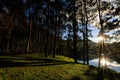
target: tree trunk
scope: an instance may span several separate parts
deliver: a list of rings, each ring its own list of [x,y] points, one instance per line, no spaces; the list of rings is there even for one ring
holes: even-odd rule
[[[85,47],[86,51],[86,56],[87,64],[89,64],[89,60],[88,49],[88,25],[87,27],[88,23],[88,19],[86,6],[86,0],[84,0],[84,6],[85,18],[85,42],[86,44],[85,45],[86,49]]]
[[[77,41],[77,36],[76,23],[76,9],[75,4],[76,0],[73,0],[73,7],[74,5],[73,10],[74,10],[73,17],[73,39],[74,51],[74,62],[77,63],[77,51],[76,47]]]
[[[55,30],[54,39],[54,47],[53,58],[55,58],[56,50],[56,42],[57,30],[57,23],[58,25],[57,17],[58,13],[57,15],[57,11],[55,11],[56,13],[55,19],[56,23],[55,21],[54,32]]]
[[[13,15],[9,15],[8,18],[8,28],[9,28],[7,36],[7,48],[6,48],[8,52],[10,50],[9,46],[10,48],[10,43],[11,33],[13,29],[14,25],[13,24],[13,20],[12,22],[13,18]]]
[[[27,46],[27,54],[30,50],[30,44],[32,31],[32,16],[30,16],[29,25],[30,30],[29,28],[30,33],[29,31],[29,33]]]
[[[101,30],[101,36],[103,36],[103,24],[101,20],[100,5],[100,0],[96,0],[97,2],[98,14],[100,22]],[[99,55],[99,60],[98,65],[100,69],[101,56],[102,50],[103,42],[98,43],[100,44]]]
[[[49,38],[48,32],[49,30],[47,28],[46,36],[46,40],[45,45],[46,43],[45,48],[45,57],[49,56],[48,55],[48,36]]]
[[[29,33],[27,45],[27,54],[30,50],[30,44],[32,31],[32,16],[30,8],[31,6],[31,2],[29,2]]]
[[[50,1],[48,0],[48,8],[47,6],[48,10],[48,15],[47,13],[48,17],[48,22],[47,27],[46,38],[46,42],[45,53],[45,57],[49,56],[48,55],[48,48],[49,44],[48,46],[49,37],[49,33],[50,21]]]
[[[85,27],[85,18],[84,5],[82,5],[82,24],[83,36],[83,64],[86,64],[86,37],[85,32],[86,34]],[[83,2],[84,2],[84,1],[83,0]]]
[[[11,46],[9,45],[10,43],[11,31],[11,30],[8,31],[7,40],[7,51],[10,51],[9,47]]]
[[[86,56],[85,45],[86,45],[85,42],[86,44],[85,39],[85,31],[83,31],[83,64],[85,64],[86,60]],[[83,26],[84,28],[84,25]],[[83,28],[83,30],[84,30],[84,29]]]

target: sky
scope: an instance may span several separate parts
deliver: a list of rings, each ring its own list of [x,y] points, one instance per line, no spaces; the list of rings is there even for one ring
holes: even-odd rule
[[[94,42],[98,43],[98,41],[99,41],[97,36],[100,30],[95,27],[91,27],[89,28],[93,31],[91,32],[93,37],[90,37],[88,38]],[[113,36],[113,33],[118,30],[120,30],[120,28],[116,29],[110,31],[104,34],[111,36]],[[120,42],[120,40],[118,40],[112,39],[111,41],[110,39],[110,43],[116,42]],[[120,39],[120,36],[118,36],[119,37]]]
[[[97,36],[100,30],[95,27],[91,27],[89,28],[93,31],[91,32],[93,37],[89,37],[90,41],[91,39],[92,41],[97,43],[98,41]]]

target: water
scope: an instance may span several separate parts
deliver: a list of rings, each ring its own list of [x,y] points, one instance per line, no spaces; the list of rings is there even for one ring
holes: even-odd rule
[[[115,61],[106,61],[107,67],[117,72],[120,72],[120,64],[119,64]],[[89,61],[89,65],[91,65],[97,67],[98,67],[98,59],[94,59]],[[79,61],[77,62],[83,63],[83,61]]]

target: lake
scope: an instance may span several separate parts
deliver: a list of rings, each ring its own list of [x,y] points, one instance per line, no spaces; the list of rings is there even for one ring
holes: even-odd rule
[[[115,61],[106,61],[106,64],[108,68],[113,70],[117,72],[120,72],[120,64],[119,64]],[[98,67],[98,60],[100,59],[97,58],[95,59],[89,60],[89,65],[91,65],[97,67]],[[83,61],[79,61],[78,59],[78,62],[83,63]]]

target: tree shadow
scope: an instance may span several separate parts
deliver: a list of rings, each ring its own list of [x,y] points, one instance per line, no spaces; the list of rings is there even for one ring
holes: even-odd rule
[[[74,76],[69,80],[84,80],[79,76]]]
[[[63,61],[55,59],[49,58],[43,58],[45,57],[41,58],[43,57],[39,58],[25,57],[21,56],[23,57],[19,56],[9,56],[5,57],[4,55],[4,57],[0,56],[0,68],[11,67],[15,67],[28,66],[45,66],[56,65],[69,64],[72,62]]]
[[[110,69],[106,68],[100,68],[102,69],[98,69],[98,75],[97,79],[100,80],[105,80],[103,79],[112,80],[120,80],[120,75],[116,72]]]

